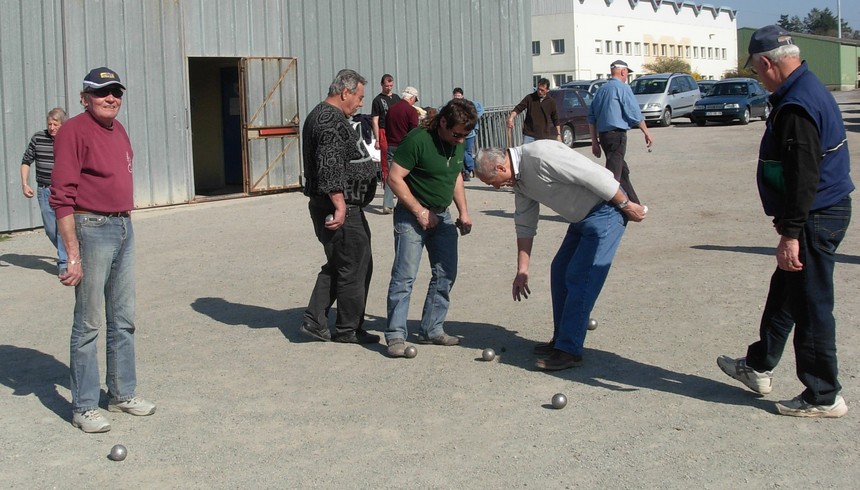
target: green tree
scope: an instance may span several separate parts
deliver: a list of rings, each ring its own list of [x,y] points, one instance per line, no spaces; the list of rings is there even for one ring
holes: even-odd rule
[[[780,20],[776,23],[781,27],[786,30],[790,32],[805,32],[805,28],[803,23],[800,18],[796,15],[789,18],[789,15],[781,15]]]
[[[828,7],[822,10],[813,8],[806,17],[803,22],[805,28],[805,32],[809,34],[828,36],[836,36],[838,32],[838,19]]]
[[[652,73],[672,73],[674,72],[691,74],[691,67],[689,63],[680,58],[674,57],[659,57],[652,63],[643,64],[644,69]]]

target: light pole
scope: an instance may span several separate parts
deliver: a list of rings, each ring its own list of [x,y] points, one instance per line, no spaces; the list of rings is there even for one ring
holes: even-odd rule
[[[841,0],[837,0],[837,19],[838,25],[837,29],[838,33],[838,38],[842,38],[841,17]]]

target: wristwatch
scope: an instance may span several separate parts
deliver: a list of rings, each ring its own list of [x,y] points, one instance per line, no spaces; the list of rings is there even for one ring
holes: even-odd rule
[[[630,200],[626,199],[621,202],[617,204],[617,206],[619,209],[623,209],[627,207],[629,203],[629,201]]]

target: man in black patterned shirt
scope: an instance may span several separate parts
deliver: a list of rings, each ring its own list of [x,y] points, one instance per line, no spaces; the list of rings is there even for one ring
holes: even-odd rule
[[[354,70],[344,69],[339,72],[329,87],[327,98],[311,111],[304,122],[302,136],[305,183],[304,192],[309,198],[309,211],[316,236],[323,246],[327,261],[320,270],[299,331],[315,340],[349,343],[377,343],[380,336],[367,333],[363,328],[366,300],[372,272],[371,234],[363,209],[374,199],[377,183],[375,166],[359,135],[348,120],[363,104],[365,79]],[[332,337],[326,318],[330,308],[337,301],[336,331]]]

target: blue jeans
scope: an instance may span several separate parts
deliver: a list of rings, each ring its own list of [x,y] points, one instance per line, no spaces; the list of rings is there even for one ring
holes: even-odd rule
[[[474,171],[474,163],[473,150],[476,137],[473,136],[465,138],[464,170],[468,172]]]
[[[450,305],[450,292],[456,278],[458,262],[458,232],[448,210],[436,215],[440,222],[436,227],[423,230],[412,213],[403,206],[396,206],[394,214],[394,243],[395,253],[387,299],[387,328],[385,334],[386,339],[389,343],[394,339],[405,339],[408,335],[407,321],[411,294],[414,282],[417,276],[423,249],[427,249],[431,267],[431,277],[422,313],[419,335],[430,338],[444,334],[443,325]]]
[[[851,198],[847,197],[835,205],[810,213],[799,238],[800,250],[799,258],[803,265],[803,271],[790,272],[777,268],[772,276],[768,295],[760,325],[760,340],[747,348],[747,365],[758,371],[774,370],[780,360],[790,332],[794,328],[794,344],[797,376],[806,388],[801,395],[805,401],[817,405],[832,405],[840,390],[836,352],[836,326],[833,314],[834,302],[833,275],[836,249],[845,235],[851,216]]]
[[[97,348],[99,331],[106,325],[106,382],[109,398],[117,400],[127,400],[135,397],[136,377],[134,342],[135,324],[134,237],[131,219],[126,217],[108,217],[90,214],[74,214],[76,231],[79,242],[83,273],[82,281],[75,287],[75,305],[70,347],[71,390],[73,411],[80,412],[98,408],[100,385]]]
[[[582,355],[589,317],[608,274],[614,256],[625,230],[625,220],[621,212],[615,207],[605,202],[595,207],[583,221],[570,224],[566,235],[551,265],[551,286],[554,330],[553,339],[555,348],[573,355]]]
[[[57,250],[58,254],[57,267],[61,269],[65,268],[67,263],[67,252],[57,229],[56,217],[53,208],[49,205],[50,187],[39,185],[37,189],[37,197],[40,209],[45,232],[51,242]]]
[[[523,135],[523,144],[527,144],[535,141],[535,138],[531,136],[527,135]]]

